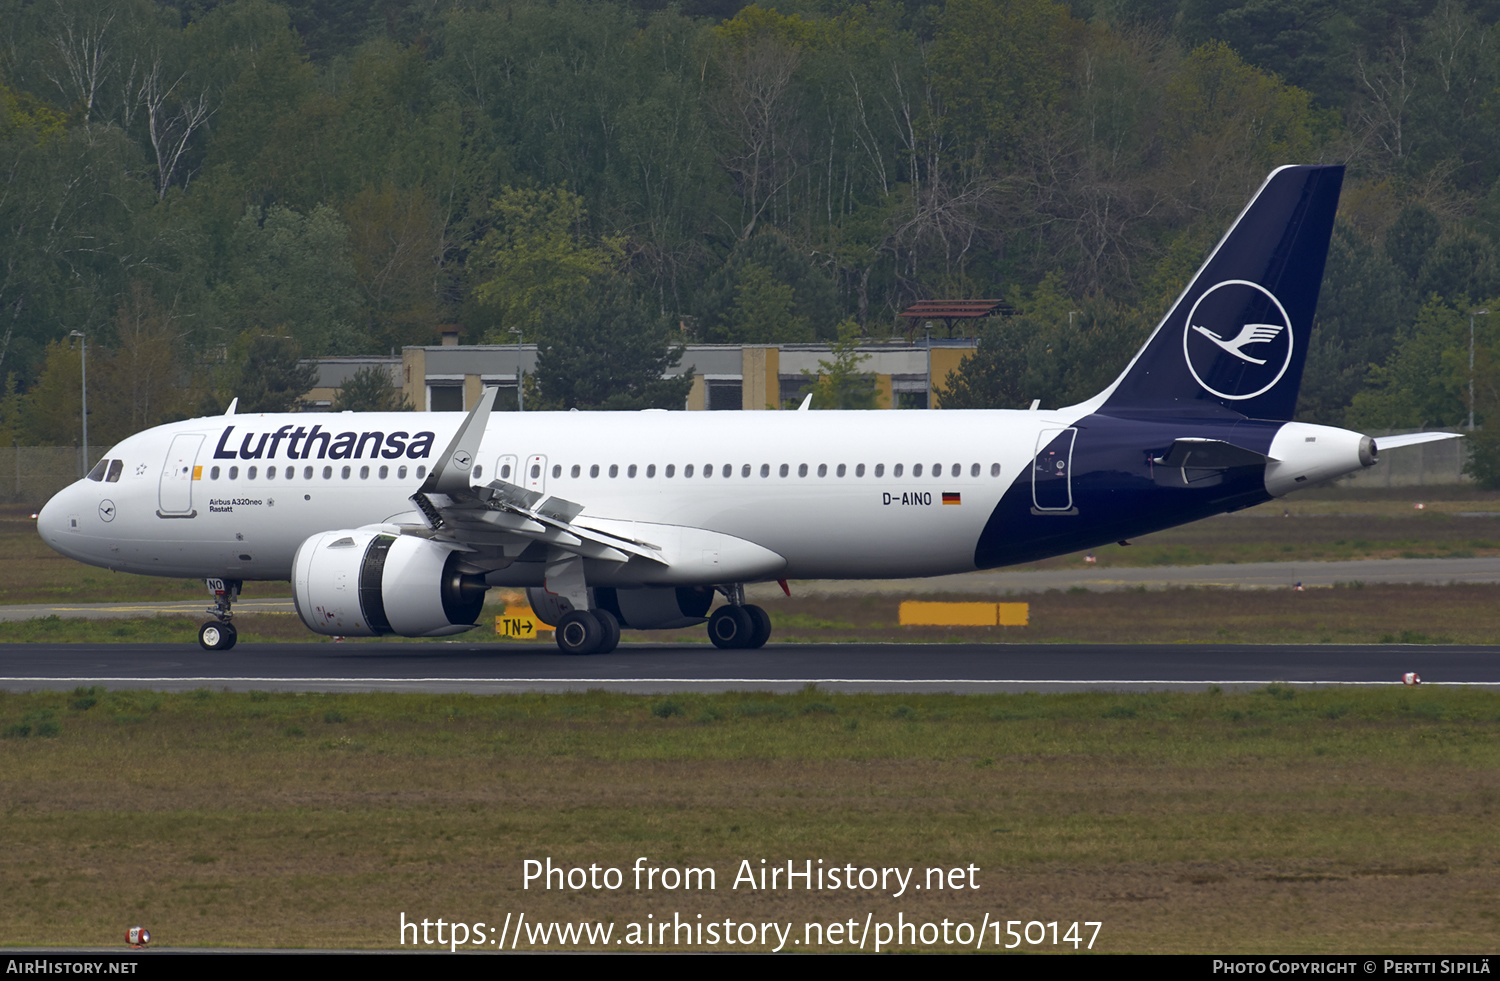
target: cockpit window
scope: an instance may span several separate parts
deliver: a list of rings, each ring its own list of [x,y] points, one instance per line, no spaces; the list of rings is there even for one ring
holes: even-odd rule
[[[96,465],[87,475],[87,479],[98,482],[103,480],[108,468],[110,461],[106,459],[102,459]]]
[[[119,459],[114,459],[110,464],[106,480],[109,482],[118,482],[121,476],[123,469],[123,461]]]

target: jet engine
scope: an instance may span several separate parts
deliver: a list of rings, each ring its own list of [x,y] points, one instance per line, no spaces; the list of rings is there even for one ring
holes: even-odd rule
[[[301,620],[313,631],[327,635],[372,636],[388,634],[416,637],[444,636],[470,630],[479,616],[486,588],[483,577],[459,572],[460,553],[452,548],[426,539],[367,530],[338,530],[312,536],[299,547],[293,562],[294,601]]]

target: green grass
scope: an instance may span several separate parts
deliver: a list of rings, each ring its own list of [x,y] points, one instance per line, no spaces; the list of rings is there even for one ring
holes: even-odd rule
[[[0,730],[51,722],[56,731],[0,738],[0,789],[8,845],[0,859],[0,917],[12,945],[114,944],[125,919],[149,925],[159,945],[396,947],[396,914],[492,921],[523,910],[529,918],[645,920],[646,915],[835,922],[855,917],[1102,919],[1101,951],[1481,951],[1492,950],[1500,869],[1492,832],[1500,798],[1500,697],[1467,688],[1304,689],[1281,685],[1246,694],[1121,693],[851,696],[810,689],[795,694],[529,695],[186,693],[100,690],[0,695]],[[958,893],[748,893],[727,888],[742,860],[934,868],[976,867],[981,890]],[[714,867],[721,886],[710,893],[523,889],[523,860],[628,868],[643,855],[652,865]]]

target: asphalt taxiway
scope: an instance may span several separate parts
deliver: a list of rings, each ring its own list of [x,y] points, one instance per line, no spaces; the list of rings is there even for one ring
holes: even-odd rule
[[[949,692],[1103,690],[1202,690],[1214,685],[1227,689],[1282,683],[1310,685],[1401,685],[1404,673],[1416,672],[1424,683],[1488,686],[1500,691],[1500,647],[1448,645],[1294,645],[772,644],[758,651],[721,651],[706,644],[625,644],[607,656],[567,657],[551,645],[461,643],[244,643],[230,652],[206,652],[191,644],[0,644],[0,690],[58,690],[84,685],[162,690],[405,691],[494,693],[526,691],[558,692],[597,689],[638,693],[745,690],[791,692],[809,685],[842,692]]]

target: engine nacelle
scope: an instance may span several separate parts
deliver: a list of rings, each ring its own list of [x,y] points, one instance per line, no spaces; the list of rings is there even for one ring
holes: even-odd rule
[[[300,617],[310,629],[326,635],[371,636],[390,634],[413,637],[443,636],[471,630],[482,608],[486,586],[482,576],[466,575],[458,570],[460,552],[430,540],[366,530],[339,530],[312,536],[298,548],[293,565],[294,602]]]
[[[1372,466],[1377,462],[1376,445],[1370,437],[1346,430],[1297,422],[1287,422],[1279,428],[1270,446],[1264,480],[1267,492],[1278,497],[1291,491],[1311,486]]]
[[[596,605],[615,614],[622,626],[638,629],[674,629],[703,623],[714,598],[714,590],[706,587],[652,587],[648,588],[595,588]]]

